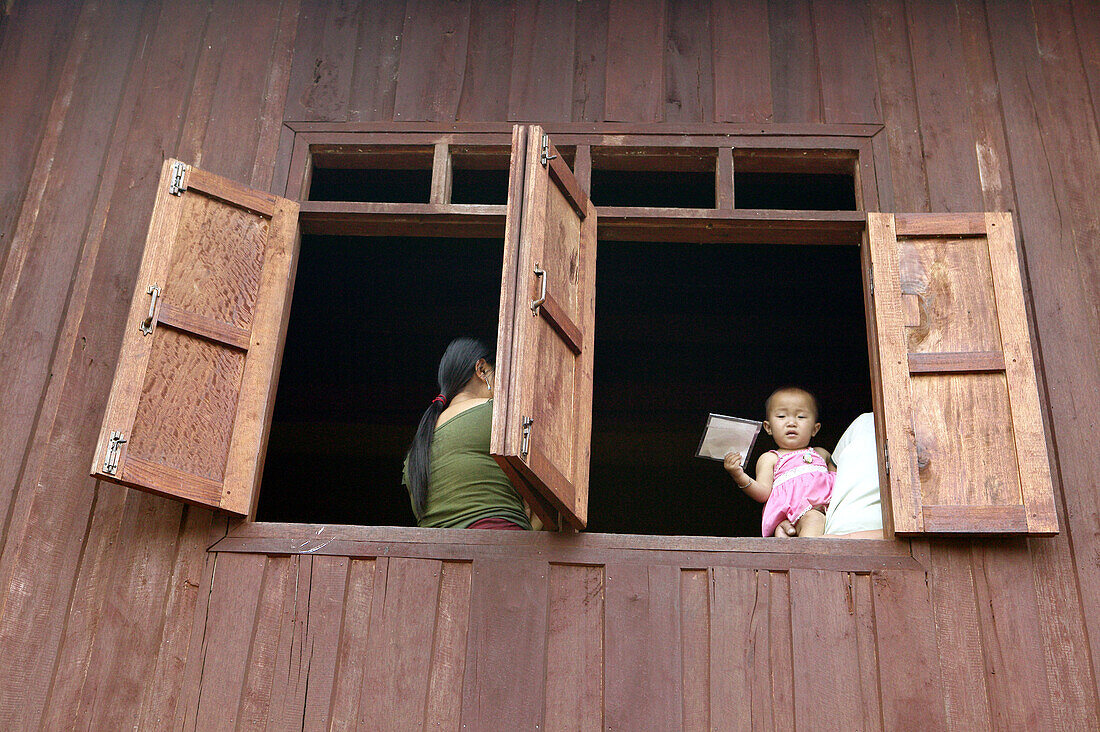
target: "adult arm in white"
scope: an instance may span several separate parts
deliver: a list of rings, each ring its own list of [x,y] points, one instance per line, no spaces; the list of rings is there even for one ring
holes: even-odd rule
[[[873,413],[865,413],[856,418],[839,440],[832,456],[837,468],[832,498],[826,514],[825,535],[844,536],[851,538],[882,538],[883,527],[878,468],[878,450],[875,438]]]

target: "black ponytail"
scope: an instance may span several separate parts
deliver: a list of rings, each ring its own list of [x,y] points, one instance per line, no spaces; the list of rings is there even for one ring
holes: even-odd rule
[[[462,337],[454,340],[448,345],[440,361],[438,372],[438,385],[444,400],[434,400],[423,414],[407,455],[407,484],[418,519],[422,516],[426,502],[430,473],[430,450],[438,417],[452,399],[473,377],[476,363],[483,359],[492,366],[494,359],[494,352],[482,342],[471,338]]]

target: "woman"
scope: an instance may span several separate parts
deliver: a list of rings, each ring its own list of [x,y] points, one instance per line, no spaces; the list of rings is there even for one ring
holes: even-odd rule
[[[413,511],[420,527],[528,530],[532,528],[522,500],[505,474],[489,454],[492,414],[493,352],[481,342],[468,338],[457,338],[449,344],[440,362],[438,376],[440,392],[424,413],[406,458],[403,482],[409,490]]]

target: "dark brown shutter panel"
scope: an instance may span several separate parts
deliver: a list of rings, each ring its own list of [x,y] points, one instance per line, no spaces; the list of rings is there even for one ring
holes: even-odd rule
[[[297,203],[255,190],[170,159],[163,167],[141,267],[92,470],[94,477],[244,516],[252,510],[270,418],[281,339],[285,326],[296,233]],[[177,196],[170,190],[174,177],[182,189]],[[118,433],[125,442],[112,439]]]
[[[596,247],[596,213],[592,204],[540,126],[515,126],[513,135],[497,351],[496,380],[491,451],[536,512],[548,523],[556,526],[558,513],[577,529],[586,526],[591,427]]]
[[[890,470],[883,492],[896,535],[962,534],[1017,534],[1048,535],[1057,533],[1057,519],[1011,216],[1006,213],[950,214],[871,214],[868,228],[873,269],[875,323],[882,380],[885,432]]]

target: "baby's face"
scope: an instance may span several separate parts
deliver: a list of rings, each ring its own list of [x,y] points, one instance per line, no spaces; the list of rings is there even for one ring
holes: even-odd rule
[[[812,398],[808,394],[798,391],[784,391],[774,395],[771,399],[765,424],[765,429],[773,438],[778,446],[783,449],[801,449],[808,446],[812,437],[816,434],[820,427],[816,420],[816,415]]]

